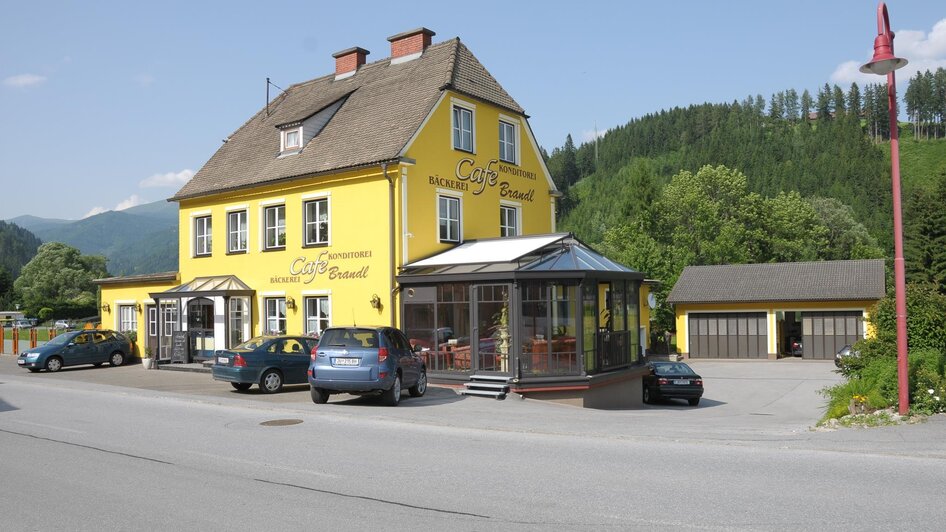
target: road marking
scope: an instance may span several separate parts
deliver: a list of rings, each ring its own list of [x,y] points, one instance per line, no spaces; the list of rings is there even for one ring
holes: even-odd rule
[[[12,422],[24,425],[49,429],[73,433],[78,434],[85,434],[88,432],[82,430],[72,429],[56,426],[44,424],[11,419]]]
[[[183,453],[191,455],[201,458],[210,458],[216,460],[224,460],[245,465],[275,469],[297,473],[304,473],[331,479],[340,478],[338,475],[295,467],[285,467],[274,464],[228,456],[222,456],[218,454],[207,453],[191,450],[184,450]]]

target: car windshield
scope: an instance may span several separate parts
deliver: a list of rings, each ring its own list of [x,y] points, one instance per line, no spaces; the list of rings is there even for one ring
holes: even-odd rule
[[[320,339],[319,346],[338,347],[365,347],[367,348],[379,346],[378,333],[374,329],[354,328],[346,328],[342,329],[329,329],[324,332]]]
[[[664,375],[683,375],[694,374],[694,371],[687,365],[683,363],[673,362],[668,362],[666,363],[655,363],[654,366],[657,373]]]
[[[62,346],[67,344],[73,340],[79,333],[70,333],[57,336],[46,343],[45,345],[50,346]]]
[[[236,346],[231,350],[237,350],[250,351],[258,349],[273,339],[272,337],[259,336],[261,337],[255,337],[243,343]]]

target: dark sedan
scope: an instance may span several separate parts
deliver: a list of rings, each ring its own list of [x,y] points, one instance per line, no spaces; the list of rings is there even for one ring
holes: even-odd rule
[[[275,393],[280,391],[284,384],[302,384],[307,382],[307,371],[310,359],[310,353],[317,343],[316,338],[289,336],[259,336],[231,349],[218,351],[215,355],[215,362],[212,368],[213,379],[229,382],[234,389],[241,391],[247,390],[254,384],[258,384],[262,393]]]
[[[652,362],[647,365],[651,372],[643,377],[643,399],[644,403],[650,404],[663,399],[670,398],[686,399],[690,406],[698,406],[704,390],[702,378],[687,364],[678,362]]]
[[[50,372],[55,372],[66,366],[88,364],[99,366],[106,362],[113,366],[121,366],[133,352],[130,340],[122,334],[111,330],[85,330],[65,333],[54,338],[45,344],[22,353],[17,360],[19,366],[34,372],[44,369]]]

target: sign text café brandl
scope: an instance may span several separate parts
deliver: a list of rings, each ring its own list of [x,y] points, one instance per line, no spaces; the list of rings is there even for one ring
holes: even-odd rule
[[[369,265],[365,265],[358,269],[344,269],[338,266],[331,265],[332,261],[338,260],[371,258],[372,253],[369,249],[361,251],[339,252],[332,253],[328,251],[322,251],[315,260],[309,260],[304,256],[298,257],[292,261],[289,267],[289,276],[275,276],[270,278],[271,284],[298,283],[309,284],[318,276],[324,276],[330,280],[343,279],[366,279],[369,271]]]

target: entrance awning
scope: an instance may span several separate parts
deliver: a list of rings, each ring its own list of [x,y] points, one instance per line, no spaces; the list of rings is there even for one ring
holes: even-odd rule
[[[614,278],[643,280],[643,274],[609,259],[590,248],[569,233],[501,238],[470,241],[436,255],[405,265],[397,277],[398,282],[404,284],[435,282],[471,281],[493,279],[578,279],[589,277],[603,279]]]
[[[225,296],[230,297],[251,296],[256,292],[234,275],[198,277],[186,283],[162,292],[151,293],[150,295],[154,300],[187,297],[204,297]]]

